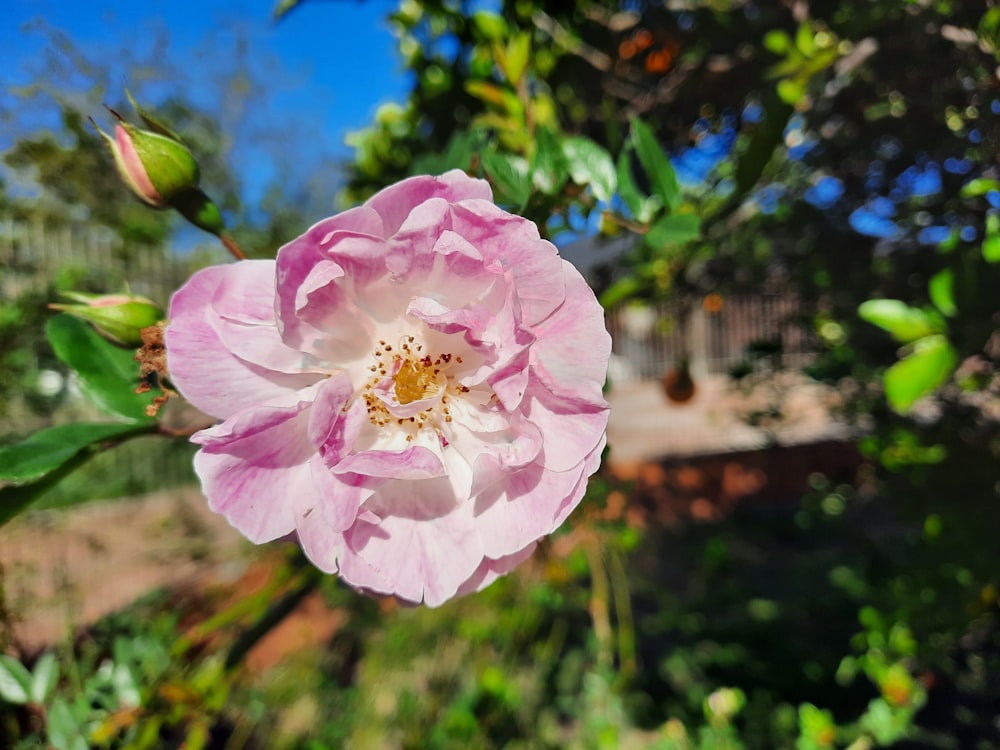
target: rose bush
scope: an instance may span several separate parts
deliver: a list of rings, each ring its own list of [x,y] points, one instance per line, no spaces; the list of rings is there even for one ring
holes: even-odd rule
[[[166,338],[170,378],[185,398],[222,422],[193,436],[200,449],[194,462],[209,504],[257,544],[294,534],[313,563],[358,588],[437,606],[454,595],[479,590],[529,556],[537,540],[555,530],[579,502],[604,449],[608,407],[601,393],[611,348],[602,309],[581,276],[529,222],[494,206],[488,184],[454,171],[439,177],[416,177],[387,188],[361,206],[322,221],[279,251],[276,261],[247,261],[201,269],[173,296]]]

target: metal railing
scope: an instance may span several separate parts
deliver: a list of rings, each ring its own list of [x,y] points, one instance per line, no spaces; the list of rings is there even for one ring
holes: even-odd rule
[[[726,373],[738,368],[784,368],[798,366],[809,360],[816,347],[805,328],[800,325],[805,310],[795,295],[740,295],[728,296],[711,295],[703,300],[655,305],[626,304],[608,312],[607,319],[613,343],[612,383],[621,383],[657,379],[682,359],[687,359],[693,372],[700,374]]]

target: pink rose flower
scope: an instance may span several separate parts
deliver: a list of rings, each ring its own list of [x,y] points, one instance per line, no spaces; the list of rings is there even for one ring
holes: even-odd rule
[[[440,177],[414,177],[387,188],[361,206],[322,221],[279,251],[276,261],[247,261],[200,270],[173,296],[166,339],[171,380],[191,403],[223,421],[191,438],[201,446],[194,463],[210,505],[256,544],[294,534],[313,563],[357,588],[436,606],[456,595],[481,589],[529,556],[537,541],[557,528],[579,502],[604,448],[609,407],[601,394],[611,349],[602,309],[582,277],[528,221],[497,208],[487,184],[454,170]]]

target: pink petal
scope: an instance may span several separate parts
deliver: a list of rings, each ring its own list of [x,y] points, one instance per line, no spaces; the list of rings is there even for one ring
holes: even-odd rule
[[[531,543],[518,552],[496,559],[485,558],[472,576],[458,588],[456,595],[462,596],[483,590],[494,582],[500,577],[508,573],[525,561],[532,555],[536,547],[536,543]]]
[[[475,198],[490,201],[493,196],[488,184],[483,180],[470,178],[459,170],[452,170],[438,177],[422,176],[409,178],[384,189],[367,201],[365,205],[377,211],[381,217],[388,237],[396,233],[406,220],[413,208],[433,198],[442,198],[452,203],[462,200]]]
[[[371,450],[349,455],[343,459],[333,468],[338,473],[354,473],[369,476],[403,480],[424,479],[441,476],[444,472],[444,468],[439,457],[425,447],[413,446],[403,451],[379,451]]]
[[[561,260],[556,249],[550,242],[540,239],[537,228],[532,222],[507,213],[493,204],[483,200],[468,200],[453,206],[453,229],[478,249],[487,262],[495,261],[514,276],[524,324],[534,325],[549,316],[563,302],[565,295]]]
[[[194,465],[211,509],[226,516],[229,522],[256,544],[282,537],[295,529],[293,499],[316,492],[310,461],[315,453],[306,436],[307,412],[294,409],[280,410],[281,420],[275,420],[277,410],[261,409],[259,423],[245,413],[246,422],[240,431],[230,435],[228,440],[202,440],[205,444],[195,457]]]
[[[609,414],[608,407],[577,407],[560,401],[536,380],[532,379],[529,383],[525,397],[525,417],[537,427],[543,436],[544,465],[548,469],[558,472],[568,471],[579,463],[582,457],[590,455],[605,435]]]
[[[224,419],[245,408],[287,395],[316,382],[320,376],[309,373],[283,373],[262,364],[254,364],[236,355],[225,346],[217,330],[221,320],[211,305],[217,289],[226,282],[240,263],[202,269],[174,294],[170,306],[170,322],[166,331],[167,358],[171,379],[185,398],[205,413]],[[280,366],[285,355],[284,347],[276,350],[275,360]],[[259,301],[246,307],[259,313],[262,307]],[[273,338],[266,346],[274,344]]]
[[[391,594],[416,603],[423,602],[430,606],[438,606],[456,594],[460,585],[473,575],[483,558],[482,545],[479,532],[466,511],[461,506],[447,515],[436,517],[432,523],[423,518],[388,514],[378,526],[360,523],[345,534],[347,548],[340,562],[340,574],[350,585],[385,594]],[[438,502],[425,494],[437,492],[436,479],[411,482],[396,482],[385,485],[375,497],[382,495],[382,503],[398,507],[418,507]]]
[[[496,558],[514,553],[555,530],[561,522],[560,514],[568,514],[581,500],[586,489],[587,477],[582,462],[569,471],[553,472],[538,464],[510,473],[503,482],[498,482],[477,496],[474,504],[477,525],[490,530],[490,534],[484,536],[484,551],[487,556]]]
[[[611,351],[611,339],[605,327],[604,312],[590,288],[572,265],[563,260],[563,275],[566,291],[565,301],[554,313],[533,328],[537,340],[532,353],[538,377],[551,392],[568,402],[602,407],[606,405],[602,392]]]

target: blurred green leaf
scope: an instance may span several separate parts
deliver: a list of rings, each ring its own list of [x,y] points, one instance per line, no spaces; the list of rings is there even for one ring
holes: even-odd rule
[[[894,364],[885,374],[885,392],[890,405],[896,411],[902,413],[908,411],[917,400],[929,394],[947,380],[957,363],[957,354],[947,338],[941,335],[931,335],[916,342],[913,353]]]
[[[791,48],[791,40],[789,36],[785,31],[779,30],[771,30],[766,33],[763,39],[763,46],[771,52],[777,55],[783,55]]]
[[[135,394],[134,390],[139,381],[138,366],[134,359],[134,350],[119,348],[101,337],[89,324],[62,313],[49,320],[46,329],[49,340],[57,357],[77,374],[83,393],[99,407],[108,412],[136,422],[151,422],[152,418],[146,415],[145,409],[149,403],[148,396]]]
[[[614,162],[607,151],[589,138],[579,136],[565,139],[562,144],[562,151],[568,163],[569,171],[574,182],[580,185],[589,185],[596,199],[602,201],[610,201],[618,185],[618,178]]]
[[[636,220],[644,222],[649,220],[653,202],[638,189],[632,173],[630,153],[627,148],[620,153],[617,164],[617,189],[619,194],[629,211]]]
[[[950,269],[944,269],[932,277],[929,282],[929,295],[932,302],[942,314],[952,318],[957,312],[957,308],[954,297],[954,272]]]
[[[776,89],[781,100],[788,105],[793,106],[806,95],[805,88],[800,80],[796,78],[786,78],[778,82]]]
[[[681,199],[680,188],[673,168],[670,161],[650,126],[638,118],[632,118],[631,123],[631,141],[639,160],[646,172],[654,193],[660,197],[665,205],[672,211],[680,204]]]
[[[982,253],[984,260],[990,263],[996,263],[1000,262],[1000,235],[997,234],[987,235],[982,244]]]
[[[47,714],[48,724],[48,738],[54,750],[87,750],[87,742],[81,733],[81,729],[77,722],[72,715],[68,705],[62,698],[55,698]]]
[[[496,199],[498,203],[513,206],[519,209],[524,206],[530,196],[532,189],[532,184],[527,161],[520,156],[492,151],[487,151],[482,154],[482,162],[485,172],[496,189]]]
[[[737,197],[745,195],[757,183],[779,144],[783,142],[784,129],[793,110],[791,104],[781,98],[772,95],[760,104],[764,110],[763,120],[757,124],[747,146],[738,156],[736,171]]]
[[[900,300],[886,299],[874,299],[863,302],[858,309],[858,315],[864,320],[883,329],[901,343],[909,343],[931,334],[940,333],[945,329],[941,321],[923,310],[909,306]]]
[[[657,249],[669,245],[680,245],[700,237],[701,231],[701,220],[696,214],[672,214],[663,217],[655,222],[645,236],[645,241],[649,246]]]
[[[962,187],[961,194],[962,198],[974,197],[984,195],[993,190],[1000,190],[1000,181],[994,179],[984,178],[977,178],[971,180]]]
[[[619,303],[635,295],[644,288],[644,283],[638,278],[634,276],[630,276],[619,279],[610,285],[600,297],[600,302],[607,310]]]
[[[531,176],[534,186],[543,193],[547,195],[553,195],[560,190],[568,177],[569,164],[558,141],[549,129],[538,127],[535,132],[535,141],[536,149],[532,163]]]
[[[483,10],[473,12],[472,19],[475,28],[483,37],[491,41],[498,41],[502,39],[507,35],[508,27],[505,19],[501,16],[495,13]]]
[[[504,53],[498,56],[498,63],[510,83],[516,87],[521,81],[525,73],[530,56],[531,42],[531,36],[526,32],[522,31],[511,37],[506,46]]]
[[[1000,6],[988,9],[981,18],[978,26],[977,33],[981,42],[996,55],[1000,55]]]
[[[27,703],[31,698],[32,676],[20,661],[4,654],[0,654],[0,698],[12,704],[21,705]]]
[[[58,663],[53,652],[45,651],[36,663],[32,675],[30,694],[32,702],[41,705],[46,703],[57,683],[59,672]]]
[[[59,467],[79,452],[94,443],[127,434],[148,431],[147,426],[139,427],[132,423],[74,423],[47,428],[34,433],[21,442],[0,447],[0,480],[15,482],[31,481]]]

